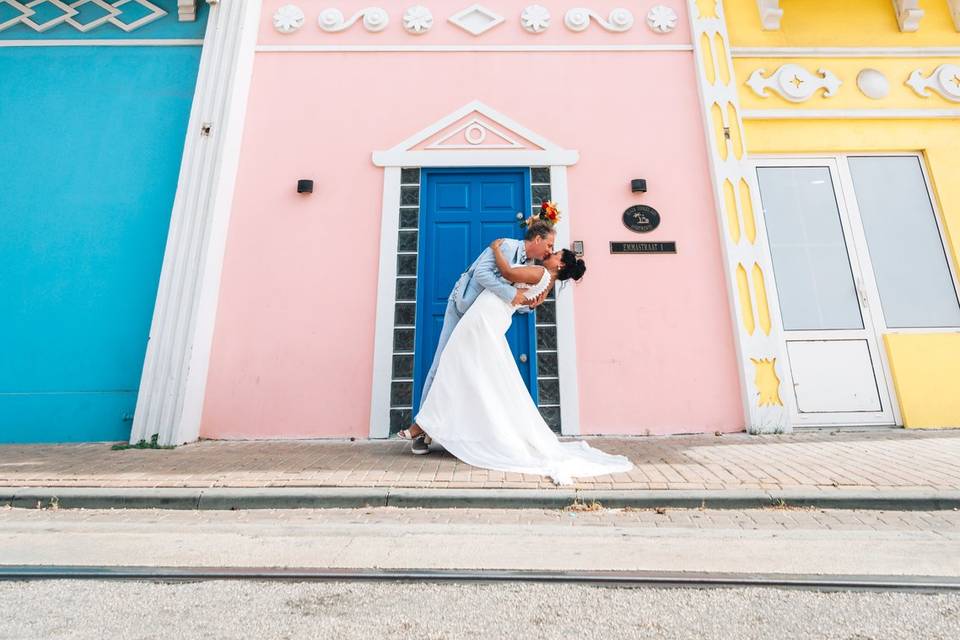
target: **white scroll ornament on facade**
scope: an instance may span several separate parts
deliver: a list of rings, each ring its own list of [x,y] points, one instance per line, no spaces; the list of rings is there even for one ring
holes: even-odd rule
[[[616,8],[611,11],[607,20],[594,11],[583,8],[569,9],[565,15],[564,22],[568,29],[575,32],[580,32],[585,30],[589,27],[591,19],[595,20],[601,27],[610,32],[626,32],[633,26],[634,16],[629,10],[622,8]]]
[[[906,82],[920,97],[930,97],[928,89],[932,89],[946,99],[955,102],[960,102],[960,66],[953,64],[943,64],[936,68],[926,79],[921,70],[915,70]]]
[[[769,76],[764,78],[765,69],[758,69],[753,72],[746,83],[759,97],[769,97],[765,89],[771,89],[784,98],[792,102],[803,102],[809,99],[820,89],[825,89],[824,97],[833,97],[842,83],[830,70],[818,69],[819,77],[809,72],[801,66],[793,64],[787,64],[782,66]]]
[[[386,28],[390,18],[384,9],[377,7],[370,7],[359,11],[347,21],[340,10],[333,8],[323,10],[318,19],[318,23],[321,29],[327,32],[338,32],[346,30],[354,24],[358,19],[363,18],[363,25],[368,31],[379,32]]]

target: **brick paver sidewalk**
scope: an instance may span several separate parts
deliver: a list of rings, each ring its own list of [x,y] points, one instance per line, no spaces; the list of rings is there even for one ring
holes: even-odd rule
[[[203,441],[169,450],[112,450],[108,444],[0,446],[0,486],[147,487],[406,487],[433,488],[552,488],[551,482],[538,476],[497,472],[469,467],[443,451],[424,456],[411,456],[407,443],[396,441],[335,441],[259,442]],[[780,490],[892,489],[955,491],[960,489],[960,430],[914,431],[892,429],[871,431],[811,432],[780,436],[705,435],[622,438],[590,438],[588,442],[604,451],[626,455],[637,465],[631,472],[582,480],[579,489]]]

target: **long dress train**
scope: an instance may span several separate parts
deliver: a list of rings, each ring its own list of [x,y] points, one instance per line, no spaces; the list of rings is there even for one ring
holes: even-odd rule
[[[556,484],[573,484],[573,477],[586,477],[627,471],[634,467],[627,457],[607,454],[591,447],[584,441],[561,442],[545,422],[534,404],[515,363],[505,336],[510,326],[515,307],[485,289],[457,325],[442,353],[433,385],[415,421],[437,442],[457,458],[469,464],[494,470],[550,476]],[[525,294],[531,300],[549,285],[550,275],[545,269],[543,278]]]

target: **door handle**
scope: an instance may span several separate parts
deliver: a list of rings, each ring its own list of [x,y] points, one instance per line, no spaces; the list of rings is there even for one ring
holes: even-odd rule
[[[862,280],[859,278],[855,278],[855,287],[859,298],[863,307],[868,307],[868,300],[864,288]]]
[[[520,221],[521,221],[525,218],[523,218],[523,214],[522,212],[518,212],[516,215],[516,219]]]
[[[519,358],[522,363],[526,363],[528,360],[528,355],[525,353],[524,353],[520,355]]]

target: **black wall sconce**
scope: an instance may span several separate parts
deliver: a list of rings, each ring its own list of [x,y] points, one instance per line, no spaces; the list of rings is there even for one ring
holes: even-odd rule
[[[578,258],[582,258],[584,254],[584,245],[583,241],[576,240],[572,242],[572,249],[575,254]]]
[[[631,189],[634,193],[647,191],[647,183],[645,179],[631,179]]]
[[[313,192],[314,182],[313,180],[305,179],[300,179],[297,183],[297,193],[306,193],[308,194]]]

